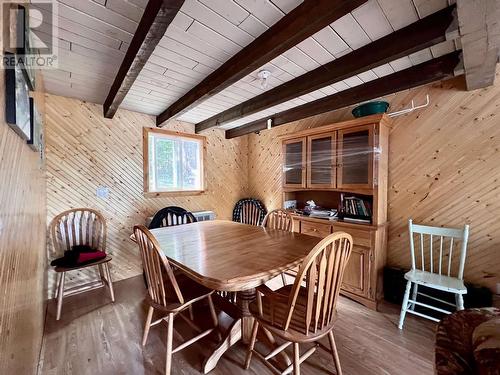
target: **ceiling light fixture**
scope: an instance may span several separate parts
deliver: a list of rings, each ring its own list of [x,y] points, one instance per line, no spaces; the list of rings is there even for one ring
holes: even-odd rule
[[[262,89],[267,89],[268,87],[268,81],[271,75],[271,72],[268,70],[260,70],[258,73],[258,77],[260,80],[260,85]]]

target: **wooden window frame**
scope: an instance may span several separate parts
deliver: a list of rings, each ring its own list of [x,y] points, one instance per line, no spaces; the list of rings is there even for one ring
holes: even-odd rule
[[[206,179],[205,174],[206,144],[206,137],[201,135],[178,132],[179,131],[172,131],[159,128],[145,127],[143,129],[143,185],[144,195],[148,197],[174,196],[182,196],[203,194],[206,190],[205,179]],[[200,155],[201,183],[201,189],[195,190],[150,191],[149,180],[149,135],[152,133],[179,138],[194,139],[201,141],[202,150]]]

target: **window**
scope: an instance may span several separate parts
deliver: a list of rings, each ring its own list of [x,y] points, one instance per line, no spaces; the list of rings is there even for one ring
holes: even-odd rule
[[[143,152],[144,160],[144,190],[146,193],[197,192],[201,192],[204,190],[203,163],[203,159],[205,144],[205,137],[192,134],[184,134],[176,132],[153,128],[144,128],[143,136],[144,138],[144,148]]]

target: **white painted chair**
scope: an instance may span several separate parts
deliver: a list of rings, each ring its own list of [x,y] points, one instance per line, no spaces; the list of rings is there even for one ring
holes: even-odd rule
[[[469,225],[465,225],[463,229],[435,227],[414,224],[410,218],[409,223],[410,245],[412,264],[412,269],[404,275],[407,283],[398,326],[401,330],[407,312],[416,315],[435,321],[440,320],[416,311],[415,304],[443,313],[450,314],[450,311],[417,301],[419,295],[424,296],[431,300],[435,300],[454,307],[458,310],[463,310],[463,294],[468,293],[463,281],[463,274],[466,255],[466,250],[469,233]],[[419,285],[455,294],[455,304],[417,291]],[[419,238],[418,243],[420,250],[420,256],[416,255],[415,237]],[[460,241],[459,251],[454,250],[454,245]],[[413,284],[412,299],[408,298]]]

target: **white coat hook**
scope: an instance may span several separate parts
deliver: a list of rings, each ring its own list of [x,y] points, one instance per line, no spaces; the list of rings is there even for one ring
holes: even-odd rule
[[[271,118],[270,117],[267,121],[267,128],[268,130],[272,128],[273,123],[273,119]]]
[[[415,111],[415,110],[424,108],[430,105],[430,98],[428,94],[426,96],[426,101],[424,104],[415,106],[414,101],[413,99],[411,102],[411,106],[408,108],[402,109],[402,110],[389,113],[388,116],[392,117],[396,117],[405,114]]]

